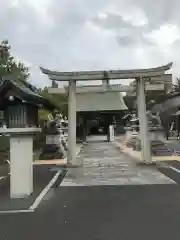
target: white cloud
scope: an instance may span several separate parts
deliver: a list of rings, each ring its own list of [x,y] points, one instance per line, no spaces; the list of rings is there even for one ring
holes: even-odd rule
[[[18,7],[20,3],[20,0],[10,0],[10,6],[13,7]]]
[[[125,69],[151,67],[173,61],[175,62],[173,69],[175,75],[180,75],[179,65],[180,43],[180,23],[179,10],[180,4],[178,0],[157,0],[155,5],[151,1],[141,0],[90,0],[5,0],[0,0],[0,40],[7,38],[12,46],[13,54],[30,66],[31,76],[31,81],[39,86],[50,83],[46,76],[42,75],[38,68],[39,65],[64,71],[72,70],[109,69]]]
[[[149,34],[149,38],[150,38],[155,42],[157,43],[160,48],[164,48],[171,47],[172,43],[173,45],[175,41],[180,40],[180,30],[177,25],[163,25],[157,30],[156,30]]]
[[[49,8],[51,8],[51,5],[52,1],[50,0],[26,0],[28,5],[34,8],[38,17],[39,22],[41,22],[41,24],[46,26],[47,27],[51,27],[54,23],[54,22],[50,14],[49,13]]]

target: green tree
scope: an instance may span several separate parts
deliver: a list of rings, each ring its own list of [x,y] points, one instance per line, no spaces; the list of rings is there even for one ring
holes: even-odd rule
[[[176,80],[176,82],[173,86],[173,91],[176,92],[180,92],[180,77],[177,77]]]
[[[63,115],[67,116],[68,112],[68,98],[67,94],[52,94],[48,93],[48,87],[44,87],[43,89],[38,89],[38,92],[39,94],[47,99],[56,106],[58,111],[60,111]],[[47,119],[47,117],[50,112],[46,110],[41,109],[40,111],[39,109],[39,118],[42,119]]]
[[[27,80],[27,79],[29,76],[29,72],[27,67],[21,62],[16,61],[14,57],[11,54],[11,47],[8,42],[7,40],[3,40],[0,44],[0,78],[1,82],[5,77],[11,76],[13,79],[18,80]]]

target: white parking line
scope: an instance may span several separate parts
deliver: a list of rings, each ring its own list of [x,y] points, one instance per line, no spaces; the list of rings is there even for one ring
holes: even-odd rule
[[[30,209],[26,210],[8,210],[0,211],[0,214],[11,214],[14,213],[12,214],[23,213],[30,213],[31,211],[31,213],[35,211],[33,210],[28,210]]]
[[[0,180],[4,180],[2,179],[6,178],[6,176],[2,176],[1,175]]]
[[[42,201],[44,197],[55,183],[62,172],[62,169],[58,171],[50,181],[47,186],[43,189],[33,203],[29,208],[30,209],[24,210],[10,210],[0,211],[0,214],[4,214],[21,213],[30,213],[35,211],[35,210],[39,205],[41,201]],[[83,146],[83,144],[77,149],[76,154],[77,155],[78,155],[80,151],[82,146]],[[7,177],[7,176],[2,176],[4,177],[0,177],[0,181],[1,180]],[[11,173],[9,171],[8,175]]]
[[[8,176],[9,174],[10,176],[10,172],[9,171],[8,175],[4,176],[2,176],[0,177],[0,181],[8,177]]]
[[[62,171],[63,170],[59,170],[54,176],[48,184],[41,192],[34,202],[29,208],[29,210],[35,210],[38,206],[44,197],[48,192],[53,185],[57,180]]]
[[[169,166],[169,168],[175,171],[180,174],[180,170],[175,168],[171,166]]]
[[[34,211],[38,206],[44,197],[48,192],[53,185],[55,183],[62,171],[63,170],[59,170],[50,181],[48,184],[41,192],[30,207],[28,208],[30,209],[24,210],[8,210],[0,211],[0,214],[9,214],[26,213],[30,213],[34,212]],[[8,176],[3,176],[6,177]]]

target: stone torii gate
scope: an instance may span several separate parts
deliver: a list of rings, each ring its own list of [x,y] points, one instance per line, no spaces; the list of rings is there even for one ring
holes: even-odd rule
[[[147,69],[121,70],[97,71],[62,72],[54,71],[40,67],[41,71],[48,76],[50,80],[55,81],[69,81],[68,94],[68,155],[67,160],[69,165],[77,165],[76,160],[76,94],[88,92],[107,92],[105,91],[120,92],[135,91],[137,95],[137,102],[140,127],[141,146],[142,148],[142,161],[145,163],[152,163],[151,156],[150,141],[148,135],[148,126],[146,113],[145,90],[164,90],[164,83],[170,79],[172,81],[172,74],[164,74],[167,70],[171,69],[172,63],[168,64],[163,66]],[[136,86],[109,85],[105,84],[98,86],[92,86],[76,87],[76,81],[84,81],[101,80],[106,81],[112,79],[116,80],[119,79],[136,79]],[[54,88],[50,88],[49,91],[51,93],[56,93],[56,94],[65,92],[65,89]],[[148,84],[150,79],[153,84]]]

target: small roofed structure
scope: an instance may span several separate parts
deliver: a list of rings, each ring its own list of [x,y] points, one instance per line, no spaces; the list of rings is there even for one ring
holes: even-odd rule
[[[88,129],[87,132],[91,134],[96,134],[107,133],[110,122],[116,122],[121,119],[124,114],[124,110],[129,110],[124,102],[121,92],[110,92],[106,91],[102,92],[102,88],[106,89],[107,88],[112,89],[113,85],[110,85],[108,80],[103,80],[102,85],[78,86],[76,88],[76,101],[77,123],[77,137],[84,138],[83,133],[83,129],[86,124]],[[68,92],[68,86],[63,88]],[[93,88],[93,92],[91,91]]]
[[[88,130],[87,128],[87,133],[95,134],[99,134],[99,132],[102,128],[102,133],[108,134],[107,133],[109,124],[115,121],[115,122],[119,121],[123,114],[124,114],[124,110],[127,110],[127,106],[125,104],[121,93],[119,92],[104,92],[96,93],[88,92],[90,93],[85,93],[77,94],[76,97],[76,106],[77,116],[79,116],[77,119],[77,124],[79,124],[79,120],[78,122],[79,117],[83,118],[83,120],[84,124],[87,120],[87,126],[89,125]],[[78,136],[80,128],[77,128],[77,136]],[[83,135],[83,131],[84,130],[80,131],[84,139],[85,136]]]
[[[41,96],[38,92],[36,88],[27,82],[18,80],[17,81],[11,80],[3,80],[0,85],[0,111],[4,111],[4,120],[6,124],[7,127],[26,127],[37,126],[38,124],[38,108],[42,108],[50,110],[54,110],[55,106],[47,99]]]

